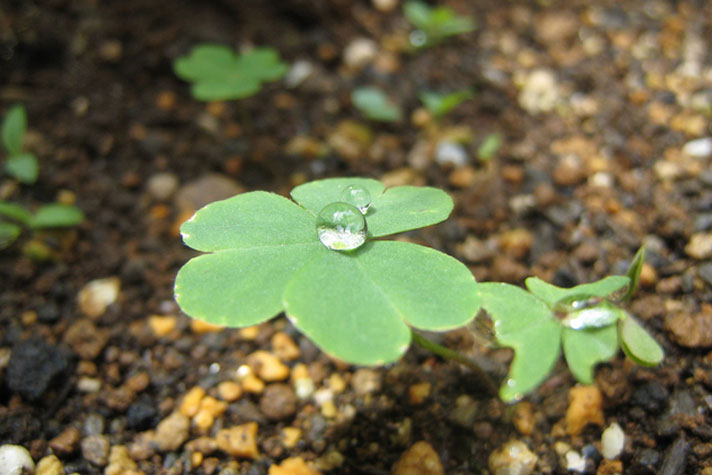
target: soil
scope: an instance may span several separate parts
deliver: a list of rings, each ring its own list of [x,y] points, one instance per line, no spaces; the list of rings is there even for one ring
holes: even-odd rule
[[[18,185],[4,175],[0,180],[0,198],[33,207],[52,201],[76,202],[87,218],[75,231],[27,234],[0,256],[0,443],[23,445],[36,462],[54,453],[67,473],[272,473],[287,458],[299,458],[321,472],[387,474],[410,446],[425,440],[446,474],[494,473],[492,454],[510,440],[522,441],[537,459],[534,467],[506,473],[566,473],[571,451],[583,457],[586,473],[712,473],[712,322],[712,173],[709,169],[712,104],[712,2],[701,1],[447,1],[456,11],[477,18],[478,30],[416,52],[408,44],[409,27],[397,1],[306,0],[215,2],[12,0],[0,4],[0,111],[20,102],[27,107],[30,128],[26,146],[40,158],[40,178],[34,186]],[[389,185],[427,185],[447,189],[457,204],[449,221],[404,238],[445,251],[469,265],[477,279],[520,283],[533,274],[565,287],[622,272],[641,243],[649,250],[641,288],[630,307],[666,351],[665,363],[655,368],[636,367],[621,354],[598,368],[595,387],[604,401],[578,435],[567,431],[566,415],[575,381],[562,360],[545,384],[518,405],[508,406],[488,396],[467,370],[415,348],[393,366],[369,369],[352,367],[325,357],[281,317],[248,331],[195,327],[172,300],[174,274],[194,253],[181,243],[176,227],[199,206],[227,194],[262,189],[286,195],[297,184],[328,176],[358,176],[379,178]],[[202,41],[238,47],[272,45],[288,63],[307,62],[312,73],[299,84],[269,83],[254,98],[208,105],[191,98],[189,86],[174,75],[171,61]],[[219,385],[244,376],[247,357],[259,349],[278,354],[273,335],[286,335],[296,343],[296,356],[282,355],[288,384],[269,381],[263,394],[244,378],[235,386]],[[491,346],[479,326],[441,336],[440,341],[477,359],[497,378],[503,378],[511,353]],[[407,112],[397,123],[369,123],[349,102],[353,88],[370,85],[381,87]],[[439,120],[426,116],[416,94],[423,89],[449,92],[470,87],[475,96]],[[257,422],[256,453],[214,447],[220,430]],[[92,308],[78,296],[88,283],[104,277],[117,293],[107,307]],[[601,432],[615,421],[624,429],[626,445],[613,463],[602,458]],[[214,419],[199,419],[183,400],[196,385],[216,399],[196,398]],[[501,134],[504,143],[491,160],[477,160],[477,148],[491,132]],[[438,141],[460,142],[465,162],[453,163],[435,150]],[[357,37],[375,41],[361,64],[343,53]],[[27,255],[27,242],[43,246],[52,258],[41,263]],[[316,392],[294,395],[296,373],[313,382]],[[422,463],[420,473],[438,473],[437,464]]]

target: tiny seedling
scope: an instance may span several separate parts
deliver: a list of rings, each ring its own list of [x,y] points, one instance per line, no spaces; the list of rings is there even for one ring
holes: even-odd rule
[[[83,212],[74,206],[55,203],[42,206],[36,211],[32,213],[21,205],[0,200],[0,249],[8,247],[21,235],[23,228],[34,232],[47,229],[70,227],[80,224],[84,218]]]
[[[5,171],[14,178],[23,183],[30,184],[36,182],[38,175],[38,162],[36,157],[31,153],[23,152],[26,131],[27,127],[27,118],[25,108],[21,105],[16,105],[9,110],[4,119],[2,125],[2,142],[8,157],[5,166]]]
[[[444,6],[432,7],[421,1],[408,1],[403,8],[404,16],[417,28],[410,35],[411,44],[417,48],[431,46],[439,43],[449,37],[473,31],[476,27],[474,20],[466,16],[460,16],[452,9]]]
[[[229,327],[243,327],[261,323],[284,311],[293,324],[325,352],[347,362],[365,365],[376,365],[394,362],[404,354],[412,341],[422,345],[425,339],[410,329],[442,331],[459,327],[471,321],[481,305],[476,282],[466,266],[453,258],[430,248],[406,242],[381,240],[386,236],[435,224],[446,219],[454,206],[451,198],[443,191],[427,187],[398,186],[386,190],[378,180],[360,178],[335,178],[311,182],[294,188],[291,193],[293,201],[272,193],[258,191],[246,193],[207,205],[180,227],[185,245],[206,253],[190,260],[178,272],[175,283],[175,297],[183,311],[194,318]]]
[[[516,400],[539,385],[551,371],[562,347],[568,366],[577,380],[585,384],[593,383],[595,364],[611,359],[617,353],[619,346],[632,361],[645,366],[656,366],[664,357],[661,347],[632,316],[612,302],[612,296],[625,287],[629,289],[623,298],[628,299],[636,287],[645,252],[641,249],[635,256],[627,276],[610,276],[596,282],[569,288],[560,288],[533,277],[525,280],[528,291],[506,283],[485,283],[477,285],[483,307],[493,320],[496,339],[502,345],[514,349],[514,356],[507,379],[500,389],[500,397],[506,401]]]
[[[365,117],[371,120],[385,122],[395,122],[401,120],[402,116],[402,110],[381,90],[374,87],[364,87],[355,89],[352,93],[351,97],[353,105],[363,113]]]
[[[467,100],[472,98],[474,94],[471,90],[467,89],[446,94],[436,93],[435,92],[423,91],[418,94],[421,101],[434,118],[439,119],[446,115],[460,104]]]
[[[238,54],[233,50],[225,46],[216,44],[201,44],[194,47],[188,55],[178,58],[174,62],[174,71],[181,78],[192,83],[191,92],[197,100],[208,101],[242,99],[256,94],[265,82],[274,81],[283,77],[287,70],[287,65],[280,60],[278,52],[271,48],[256,48],[242,54]]]
[[[495,157],[500,148],[502,144],[502,136],[497,133],[492,133],[487,135],[479,146],[477,150],[477,157],[480,161],[485,162],[490,160]]]

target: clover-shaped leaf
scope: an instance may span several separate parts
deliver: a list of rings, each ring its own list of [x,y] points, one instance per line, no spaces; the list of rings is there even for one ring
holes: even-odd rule
[[[596,282],[584,284],[569,288],[562,288],[555,286],[535,277],[527,278],[525,283],[529,291],[545,302],[550,306],[554,306],[558,302],[571,297],[578,297],[582,299],[590,297],[606,297],[628,285],[630,281],[628,277],[624,276],[609,276]]]
[[[618,330],[621,347],[626,355],[633,361],[638,364],[645,366],[655,366],[661,363],[664,357],[664,352],[660,346],[643,328],[632,316],[627,314],[618,322]]]
[[[410,344],[410,326],[426,330],[444,330],[460,326],[472,319],[480,305],[475,281],[467,268],[456,260],[435,250],[406,242],[370,241],[349,252],[334,251],[322,244],[316,230],[317,216],[324,207],[340,200],[349,184],[365,188],[372,195],[372,203],[365,215],[369,237],[378,237],[437,223],[445,219],[452,208],[452,201],[444,192],[430,188],[398,187],[387,190],[377,180],[350,178],[321,180],[297,187],[291,192],[296,203],[277,195],[264,192],[245,193],[204,207],[180,227],[184,242],[192,248],[209,253],[191,259],[177,274],[175,286],[176,300],[186,313],[196,318],[227,326],[246,326],[266,321],[284,310],[295,325],[327,353],[355,364],[380,364],[396,361]]]
[[[263,82],[273,81],[282,77],[287,72],[287,66],[281,61],[277,52],[271,48],[256,48],[243,54],[237,54],[231,49],[225,46],[216,44],[202,44],[193,48],[189,55],[176,59],[174,63],[174,71],[180,78],[193,83],[192,90],[193,96],[197,99],[205,101],[239,99],[253,95],[259,91]]]

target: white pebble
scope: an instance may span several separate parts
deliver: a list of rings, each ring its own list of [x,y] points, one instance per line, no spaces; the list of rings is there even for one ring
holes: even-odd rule
[[[558,86],[556,77],[552,71],[544,69],[539,69],[532,72],[524,78],[518,100],[521,107],[531,113],[536,114],[542,112],[548,112],[554,109],[559,100]]]
[[[565,455],[566,462],[566,466],[567,470],[571,472],[584,473],[586,470],[586,465],[585,458],[583,457],[577,452],[573,450],[569,450]]]
[[[442,141],[437,144],[436,151],[436,162],[441,165],[445,165],[464,166],[468,160],[467,152],[463,146],[457,143],[448,141]]]
[[[682,150],[683,153],[691,157],[698,158],[704,158],[712,156],[712,137],[706,137],[687,142],[683,147]]]
[[[21,446],[8,444],[6,445],[0,446],[0,475],[21,475],[24,471],[33,472],[35,468],[34,462],[28,450]]]
[[[356,69],[360,69],[370,63],[375,57],[378,50],[378,46],[376,42],[368,38],[357,38],[347,45],[343,54],[345,64],[351,68]]]
[[[313,380],[308,377],[303,378],[299,378],[294,381],[294,389],[298,399],[305,400],[311,397],[315,390],[315,384]]]
[[[607,459],[614,459],[618,457],[623,450],[625,442],[625,435],[622,429],[618,424],[614,422],[602,433],[601,440],[602,455]]]
[[[178,177],[171,173],[167,172],[163,172],[154,175],[150,177],[147,183],[147,191],[155,198],[160,201],[168,200],[177,191],[179,184]]]
[[[292,64],[284,79],[284,83],[287,88],[295,88],[305,81],[313,72],[313,66],[309,61],[303,60],[298,60]]]

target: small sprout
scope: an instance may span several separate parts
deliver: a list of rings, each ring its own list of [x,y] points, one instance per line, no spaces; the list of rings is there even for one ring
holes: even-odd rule
[[[82,222],[84,218],[83,212],[74,206],[56,203],[42,206],[33,214],[22,206],[7,202],[0,202],[0,249],[5,248],[12,244],[20,235],[23,227],[36,231],[54,228],[72,227]]]
[[[502,144],[502,136],[496,133],[492,133],[487,135],[478,148],[477,153],[477,158],[481,161],[488,161],[495,157],[499,150]]]
[[[29,184],[33,183],[37,180],[39,169],[37,159],[34,155],[23,151],[25,137],[27,126],[27,119],[25,110],[22,105],[17,105],[12,107],[5,117],[2,124],[2,142],[8,156],[5,166],[5,170],[8,174],[22,183]]]
[[[633,258],[626,274],[630,280],[630,283],[624,295],[619,299],[623,302],[628,302],[636,290],[639,284],[641,271],[645,262],[645,247],[642,245]]]
[[[254,95],[261,89],[263,83],[280,79],[287,71],[287,65],[280,60],[278,52],[271,48],[256,48],[244,53],[240,54],[225,46],[214,44],[200,44],[192,49],[189,55],[178,58],[174,61],[174,71],[180,78],[193,83],[191,90],[194,97],[199,100],[206,101],[241,99]]]
[[[421,1],[408,1],[403,8],[404,16],[417,28],[410,35],[411,44],[417,48],[431,46],[439,43],[449,37],[473,31],[476,27],[474,20],[467,16],[460,16],[452,9],[444,6],[432,7]]]
[[[402,114],[400,107],[395,104],[388,98],[384,92],[377,88],[373,87],[362,87],[354,90],[351,96],[352,103],[370,120],[385,122],[395,122],[401,120]]]
[[[421,101],[432,115],[439,119],[446,115],[463,102],[474,97],[473,91],[466,89],[446,94],[424,91],[418,94]]]

